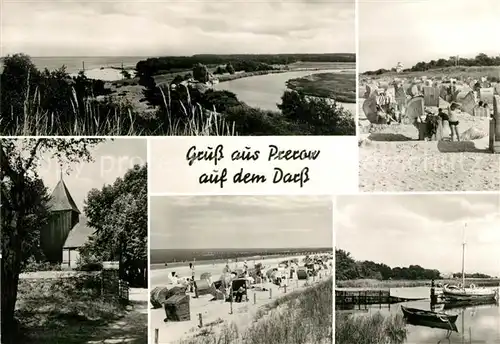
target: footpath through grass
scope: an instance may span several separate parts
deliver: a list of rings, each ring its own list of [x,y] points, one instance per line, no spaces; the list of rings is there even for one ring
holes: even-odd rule
[[[293,292],[282,297],[263,307],[256,316],[252,325],[241,334],[235,324],[226,325],[217,333],[206,331],[201,335],[178,342],[181,344],[331,344],[333,336],[332,322],[333,318],[333,291],[332,278],[304,290]]]

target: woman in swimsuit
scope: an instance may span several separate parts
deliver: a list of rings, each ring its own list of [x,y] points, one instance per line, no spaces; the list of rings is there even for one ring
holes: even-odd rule
[[[451,134],[451,141],[454,141],[454,137],[456,134],[457,140],[458,141],[460,141],[458,130],[459,121],[458,118],[458,111],[459,105],[455,103],[450,104],[449,114],[449,118],[448,120],[450,128]]]

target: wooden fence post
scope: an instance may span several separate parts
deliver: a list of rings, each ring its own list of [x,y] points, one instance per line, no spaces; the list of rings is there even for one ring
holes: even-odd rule
[[[199,327],[202,328],[203,326],[202,313],[198,313],[199,323]]]
[[[155,335],[154,344],[158,344],[159,342],[159,330],[157,327],[155,330]]]
[[[231,287],[230,292],[230,314],[233,314],[233,291]]]

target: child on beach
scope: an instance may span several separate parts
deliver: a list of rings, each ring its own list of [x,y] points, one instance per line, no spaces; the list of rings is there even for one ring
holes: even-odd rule
[[[458,121],[459,106],[457,103],[453,103],[450,105],[449,112],[448,120],[449,124],[451,133],[451,141],[454,141],[454,137],[456,134],[457,140],[458,141],[460,141],[458,130],[459,120]]]

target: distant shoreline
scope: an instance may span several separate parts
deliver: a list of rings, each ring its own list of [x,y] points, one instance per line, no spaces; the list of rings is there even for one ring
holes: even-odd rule
[[[233,256],[229,258],[199,259],[194,260],[176,261],[155,262],[151,262],[150,267],[151,270],[163,269],[167,267],[174,267],[186,265],[193,261],[196,265],[208,265],[212,264],[223,263],[229,260],[231,262],[237,261],[252,260],[258,260],[278,258],[282,257],[285,261],[287,257],[304,256],[307,254],[313,255],[322,254],[333,253],[333,248],[330,250],[323,248],[321,250],[315,251],[312,249],[300,251],[284,252],[286,251],[267,254],[259,254],[239,256]],[[162,251],[162,249],[157,249],[157,251]],[[166,262],[167,266],[164,266]]]

